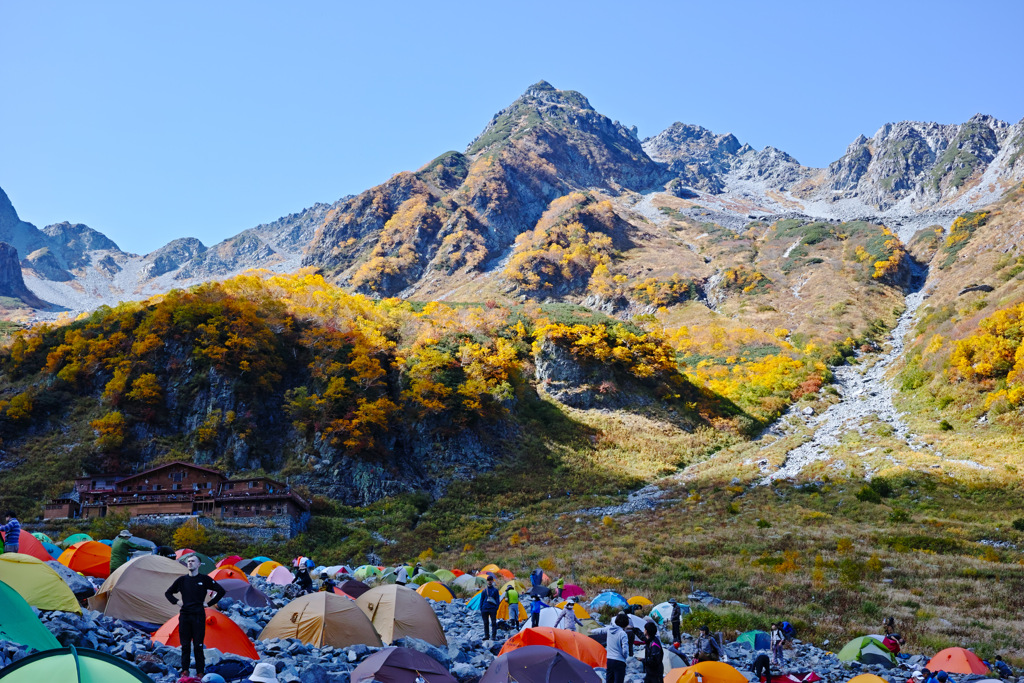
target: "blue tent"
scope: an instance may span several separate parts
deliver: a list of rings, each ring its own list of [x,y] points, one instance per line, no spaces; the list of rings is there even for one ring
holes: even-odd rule
[[[607,605],[615,609],[624,610],[629,607],[629,603],[625,597],[618,593],[613,591],[606,591],[597,595],[590,603],[591,610]]]

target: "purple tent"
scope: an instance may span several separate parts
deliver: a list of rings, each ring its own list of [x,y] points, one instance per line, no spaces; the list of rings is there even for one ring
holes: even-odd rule
[[[513,650],[496,658],[481,678],[479,683],[600,683],[601,679],[590,666],[562,651],[548,646],[532,645]]]
[[[269,603],[267,596],[261,591],[244,580],[236,579],[222,579],[217,582],[226,590],[225,597],[231,598],[251,607],[266,607]]]
[[[421,677],[428,683],[457,683],[456,679],[449,673],[446,667],[428,655],[409,648],[387,647],[369,656],[352,671],[350,683],[415,683],[417,676]]]
[[[360,581],[353,579],[349,579],[338,585],[341,590],[354,599],[358,598],[370,589],[368,585]]]

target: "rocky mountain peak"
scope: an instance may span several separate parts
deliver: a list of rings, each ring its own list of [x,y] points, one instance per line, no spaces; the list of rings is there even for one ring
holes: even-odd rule
[[[27,288],[23,278],[17,249],[6,242],[0,242],[0,296],[17,299],[26,305],[33,308],[44,308],[49,306]]]

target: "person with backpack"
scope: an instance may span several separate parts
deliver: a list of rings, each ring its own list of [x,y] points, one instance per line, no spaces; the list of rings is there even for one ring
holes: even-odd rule
[[[670,620],[672,632],[672,641],[674,646],[678,647],[681,641],[681,608],[676,598],[669,598],[669,602],[672,607],[670,615]]]
[[[721,646],[715,638],[711,635],[709,627],[706,624],[700,627],[699,634],[695,642],[695,657],[698,662],[709,661],[721,661],[723,653]]]
[[[484,641],[491,640],[492,638],[497,639],[497,613],[501,599],[498,589],[494,586],[494,576],[488,576],[486,586],[481,592],[480,611],[484,626]]]
[[[658,636],[658,626],[653,622],[649,621],[644,624],[644,642],[645,650],[643,659],[644,677],[644,683],[663,683],[664,673],[664,648]]]
[[[130,530],[122,529],[112,543],[109,570],[112,573],[121,566],[127,562],[129,557],[133,551],[142,550],[153,550],[152,546],[139,543],[132,540],[133,536]]]
[[[313,564],[312,560],[306,559],[300,563],[295,574],[295,583],[300,589],[302,594],[307,594],[313,592],[313,582],[309,572]]]
[[[607,654],[606,675],[606,683],[625,683],[626,663],[628,657],[629,647],[628,637],[624,629],[629,625],[629,619],[625,614],[619,613],[614,619],[611,625],[593,630],[590,635],[606,634],[606,650]]]
[[[330,579],[328,573],[321,573],[320,578],[320,586],[319,590],[322,592],[331,592],[333,593],[338,584],[334,580]]]
[[[776,622],[771,624],[770,637],[770,648],[772,655],[773,663],[778,666],[782,664],[784,659],[783,650],[784,643],[786,638],[782,631],[781,624]]]
[[[404,564],[399,567],[399,568],[396,574],[396,579],[395,584],[401,586],[406,586],[409,581],[409,577],[408,570]]]

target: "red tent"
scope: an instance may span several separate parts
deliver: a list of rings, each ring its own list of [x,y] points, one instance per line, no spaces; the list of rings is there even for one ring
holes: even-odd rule
[[[206,611],[206,632],[204,644],[206,648],[214,648],[226,653],[228,652],[259,661],[259,656],[253,644],[241,629],[230,618],[216,610],[207,607]],[[173,647],[181,647],[178,626],[179,616],[175,615],[157,630],[152,637],[152,641]]]
[[[30,533],[22,528],[19,538],[19,553],[29,555],[45,562],[56,559],[49,554],[42,545],[41,542]]]
[[[240,556],[236,555],[232,555],[222,559],[217,562],[215,566],[219,568],[225,565],[230,565],[234,566],[238,562],[242,561],[244,559]]]
[[[986,674],[990,668],[974,653],[961,647],[951,647],[940,651],[930,660],[926,666],[931,672],[944,671],[948,673],[971,674]]]

